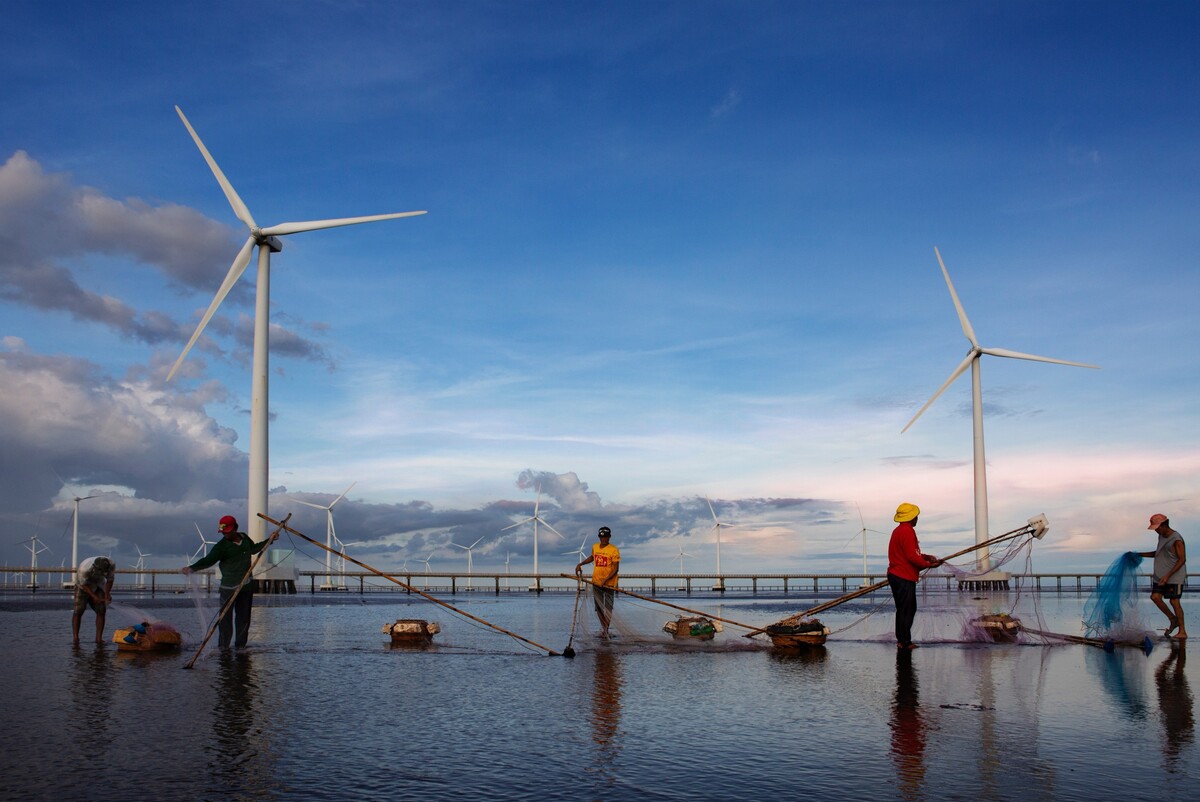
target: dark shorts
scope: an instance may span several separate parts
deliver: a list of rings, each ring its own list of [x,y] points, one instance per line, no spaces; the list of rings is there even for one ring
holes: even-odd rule
[[[593,599],[594,605],[598,612],[602,610],[610,614],[613,609],[616,593],[615,589],[593,586]]]
[[[1162,584],[1152,583],[1151,593],[1160,595],[1163,599],[1172,600],[1181,599],[1183,584]]]
[[[74,609],[75,613],[82,614],[89,606],[98,615],[103,615],[106,611],[106,604],[103,602],[98,603],[93,600],[91,596],[78,587],[75,588]]]

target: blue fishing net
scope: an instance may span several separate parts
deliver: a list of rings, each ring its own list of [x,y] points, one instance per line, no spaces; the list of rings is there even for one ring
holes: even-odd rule
[[[1136,604],[1136,576],[1143,559],[1138,553],[1130,551],[1120,556],[1109,566],[1085,605],[1083,624],[1089,636],[1102,637],[1112,634],[1113,628],[1123,620]]]

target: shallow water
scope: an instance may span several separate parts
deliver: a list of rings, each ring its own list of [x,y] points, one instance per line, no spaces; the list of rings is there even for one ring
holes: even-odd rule
[[[677,646],[657,629],[676,612],[621,599],[622,629],[611,643],[586,634],[596,627],[585,604],[572,642],[573,596],[499,597],[481,593],[448,601],[558,652],[571,641],[576,659],[548,656],[484,627],[407,597],[257,597],[249,650],[226,656],[209,646],[191,670],[181,670],[200,640],[201,617],[182,599],[133,601],[142,613],[174,623],[189,641],[182,654],[159,656],[118,653],[114,645],[71,647],[69,599],[0,597],[1,669],[7,696],[0,738],[5,799],[308,799],[635,800],[1192,798],[1200,764],[1194,734],[1194,687],[1200,687],[1200,655],[1188,666],[1186,650],[1160,641],[1148,656],[1138,649],[958,643],[926,630],[927,646],[899,656],[888,639],[890,607],[868,600],[821,616],[836,632],[825,647],[786,656],[728,630],[709,643]],[[700,600],[681,597],[668,600],[760,626],[807,605],[796,598]],[[413,617],[439,621],[443,629],[429,649],[393,648],[380,630],[384,622]],[[1084,599],[1073,594],[1038,598],[1047,628],[1076,633]],[[938,613],[959,599],[922,599],[925,629],[954,617]],[[109,631],[137,615],[127,601],[109,612]],[[93,633],[90,611],[81,632]]]

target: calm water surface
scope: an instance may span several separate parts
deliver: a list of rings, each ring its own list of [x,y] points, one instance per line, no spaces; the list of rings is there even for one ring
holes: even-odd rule
[[[551,657],[429,605],[389,594],[385,598],[257,597],[249,650],[225,657],[210,647],[191,670],[181,670],[202,635],[200,613],[185,599],[122,599],[109,614],[109,631],[142,612],[177,625],[192,643],[180,656],[118,655],[114,645],[71,647],[69,597],[0,595],[0,673],[5,679],[4,727],[0,731],[4,799],[308,800],[376,798],[406,800],[1150,799],[1195,799],[1199,766],[1194,728],[1194,688],[1200,688],[1200,658],[1162,642],[1147,655],[1132,647],[1107,652],[1086,646],[994,645],[938,642],[901,657],[886,639],[891,610],[882,604],[873,624],[836,633],[826,647],[792,655],[779,654],[728,631],[706,646],[677,647],[656,630],[675,613],[647,605],[624,604],[626,629],[613,643],[592,638],[590,615],[581,614],[573,660]],[[571,638],[573,596],[503,597],[480,593],[452,600],[474,614],[560,652]],[[726,599],[719,614],[760,626],[808,605],[805,598]],[[444,629],[429,650],[392,648],[381,631],[382,624],[409,616],[438,621]],[[1046,627],[1076,633],[1084,599],[1066,594],[1039,599]],[[869,602],[823,615],[836,631],[872,608]],[[718,613],[717,601],[680,598],[673,602]],[[90,611],[81,632],[93,631]],[[1187,599],[1193,622],[1200,610]]]

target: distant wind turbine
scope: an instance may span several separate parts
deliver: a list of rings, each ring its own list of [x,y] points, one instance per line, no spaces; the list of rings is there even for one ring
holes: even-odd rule
[[[722,527],[733,527],[737,525],[719,521],[709,497],[705,494],[705,499],[713,519],[714,523],[711,529],[716,531],[716,571],[717,577],[712,590],[721,591],[725,590],[721,569],[721,531]]]
[[[473,548],[479,544],[485,538],[482,536],[469,546],[465,546],[455,543],[450,544],[456,547],[467,551],[468,567],[468,579],[467,590],[473,589],[472,579],[473,569]]]
[[[428,575],[430,572],[430,560],[435,552],[431,551],[429,557],[424,559],[416,559],[415,561],[419,563],[424,563],[425,567],[425,578],[423,581],[423,589],[428,589]]]
[[[194,526],[197,532],[200,541],[200,545],[191,557],[192,563],[201,557],[207,555],[208,546],[215,545],[215,541],[208,541],[204,536],[198,524],[194,521]]]
[[[684,564],[684,557],[694,557],[694,555],[684,552],[681,547],[679,552],[678,557],[680,561],[680,571],[681,575],[685,573]]]
[[[153,556],[152,553],[143,553],[140,548],[140,547],[135,544],[135,548],[139,554],[139,558],[135,566],[135,570],[137,571],[137,583],[136,587],[141,588],[145,587],[144,577],[142,573],[146,568],[144,561],[146,557]]]
[[[1095,369],[1099,366],[1033,355],[1004,349],[981,347],[936,246],[935,253],[956,310],[963,332],[970,344],[968,354],[938,390],[913,417],[901,431],[906,432],[924,412],[967,368],[971,368],[972,393],[975,525],[977,545],[983,543],[989,538],[988,508],[984,442],[980,357],[986,355]],[[989,549],[985,546],[977,552],[979,569],[986,572],[991,567]]]
[[[338,548],[338,590],[346,590],[345,579],[345,573],[346,551],[350,546],[362,545],[361,541],[346,543],[335,537],[335,541]]]
[[[533,563],[534,583],[529,589],[537,592],[541,590],[538,578],[539,569],[538,556],[539,524],[547,528],[562,540],[563,536],[551,525],[539,516],[540,498],[540,487],[539,487],[533,515],[500,530],[505,531],[519,527],[530,522],[534,523],[533,554]]]
[[[31,553],[31,568],[29,589],[35,590],[39,587],[38,583],[37,560],[38,555],[49,550],[48,546],[40,545],[36,533],[28,542],[25,546]]]
[[[321,505],[296,499],[299,504],[327,511],[327,533],[325,558],[326,564],[326,583],[319,588],[322,590],[334,590],[332,571],[332,560],[334,544],[337,539],[335,530],[333,514],[333,507],[348,494],[357,482],[353,482],[348,488],[328,505]]]
[[[426,211],[416,211],[369,216],[276,224],[265,228],[258,226],[247,207],[219,167],[180,108],[175,106],[178,114],[222,189],[235,214],[249,228],[249,237],[237,254],[226,276],[192,336],[169,373],[167,380],[172,378],[220,305],[247,268],[254,248],[259,247],[258,259],[254,333],[251,403],[251,428],[249,452],[248,507],[248,535],[257,543],[265,538],[265,521],[257,516],[268,511],[268,398],[270,274],[270,253],[282,251],[280,236],[357,224],[421,215]]]
[[[578,556],[580,561],[584,560],[589,555],[585,549],[588,540],[589,539],[585,536],[581,543],[581,545],[577,551],[564,552],[563,555],[567,555]]]

